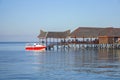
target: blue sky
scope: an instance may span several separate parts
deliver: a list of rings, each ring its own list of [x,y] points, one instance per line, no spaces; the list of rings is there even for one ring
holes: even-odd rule
[[[112,27],[110,26],[116,27],[120,27],[120,0],[0,0],[0,41],[38,41],[37,36],[39,33],[40,29],[47,31],[64,31],[69,29],[73,31],[75,29],[78,27]]]

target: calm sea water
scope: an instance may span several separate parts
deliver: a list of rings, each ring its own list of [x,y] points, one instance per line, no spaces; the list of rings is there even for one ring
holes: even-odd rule
[[[17,42],[12,43],[8,42],[7,43],[3,42],[5,43],[0,43],[0,80],[120,80],[120,50],[114,50],[100,49],[102,50],[94,49],[76,49],[56,50],[52,51],[54,50],[42,52],[25,51],[24,47],[26,43],[15,43]]]

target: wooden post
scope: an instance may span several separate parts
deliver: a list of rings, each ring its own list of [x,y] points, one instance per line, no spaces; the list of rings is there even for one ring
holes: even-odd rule
[[[57,51],[58,49],[58,37],[57,39]]]
[[[41,38],[39,38],[39,45],[41,41]]]
[[[64,50],[65,50],[66,44],[66,39],[64,37],[64,44],[63,42],[64,46]]]
[[[84,41],[84,35],[83,37],[83,43]]]
[[[79,42],[79,50],[80,48],[80,40]]]
[[[46,51],[48,47],[47,42],[47,37],[45,38],[46,44],[45,42],[46,46]]]
[[[115,45],[114,44],[115,44],[114,40],[114,36],[113,38],[113,49]]]
[[[53,51],[54,49],[55,41],[53,37]]]
[[[74,47],[76,50],[76,43],[77,45],[76,39],[76,35],[74,39],[75,43]]]
[[[43,41],[44,41],[42,37],[41,43],[43,46]]]
[[[83,38],[82,49],[84,46],[84,35]]]
[[[91,47],[92,49],[92,36],[90,39]]]

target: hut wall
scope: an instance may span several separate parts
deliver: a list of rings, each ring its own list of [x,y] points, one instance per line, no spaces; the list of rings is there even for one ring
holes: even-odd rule
[[[99,37],[99,44],[107,44],[108,40],[108,38],[106,37]]]
[[[103,36],[99,36],[99,44],[113,44],[113,37]]]

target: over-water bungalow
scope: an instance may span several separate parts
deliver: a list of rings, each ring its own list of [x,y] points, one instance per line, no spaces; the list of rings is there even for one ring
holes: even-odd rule
[[[88,43],[92,44],[90,43],[98,44],[99,43],[98,40],[99,31],[100,33],[103,29],[104,31],[104,28],[100,28],[88,27],[79,27],[76,29],[72,32],[71,32],[70,36],[71,38],[80,39],[78,38],[82,39],[82,42]],[[94,38],[94,42],[93,40]],[[85,39],[86,39],[86,40],[85,41]]]
[[[72,32],[71,32],[70,36],[72,37],[70,38],[83,38],[84,41],[84,38],[89,38],[90,39],[95,38],[93,39],[98,39],[99,42],[97,43],[102,44],[112,44],[113,42],[117,42],[119,40],[120,36],[120,28],[111,28],[113,27],[105,28],[101,28],[87,27],[80,27],[78,28]]]
[[[111,28],[106,28],[100,32],[99,33],[98,38],[99,36],[99,44],[109,44],[120,43],[120,28],[115,28],[109,27]]]

